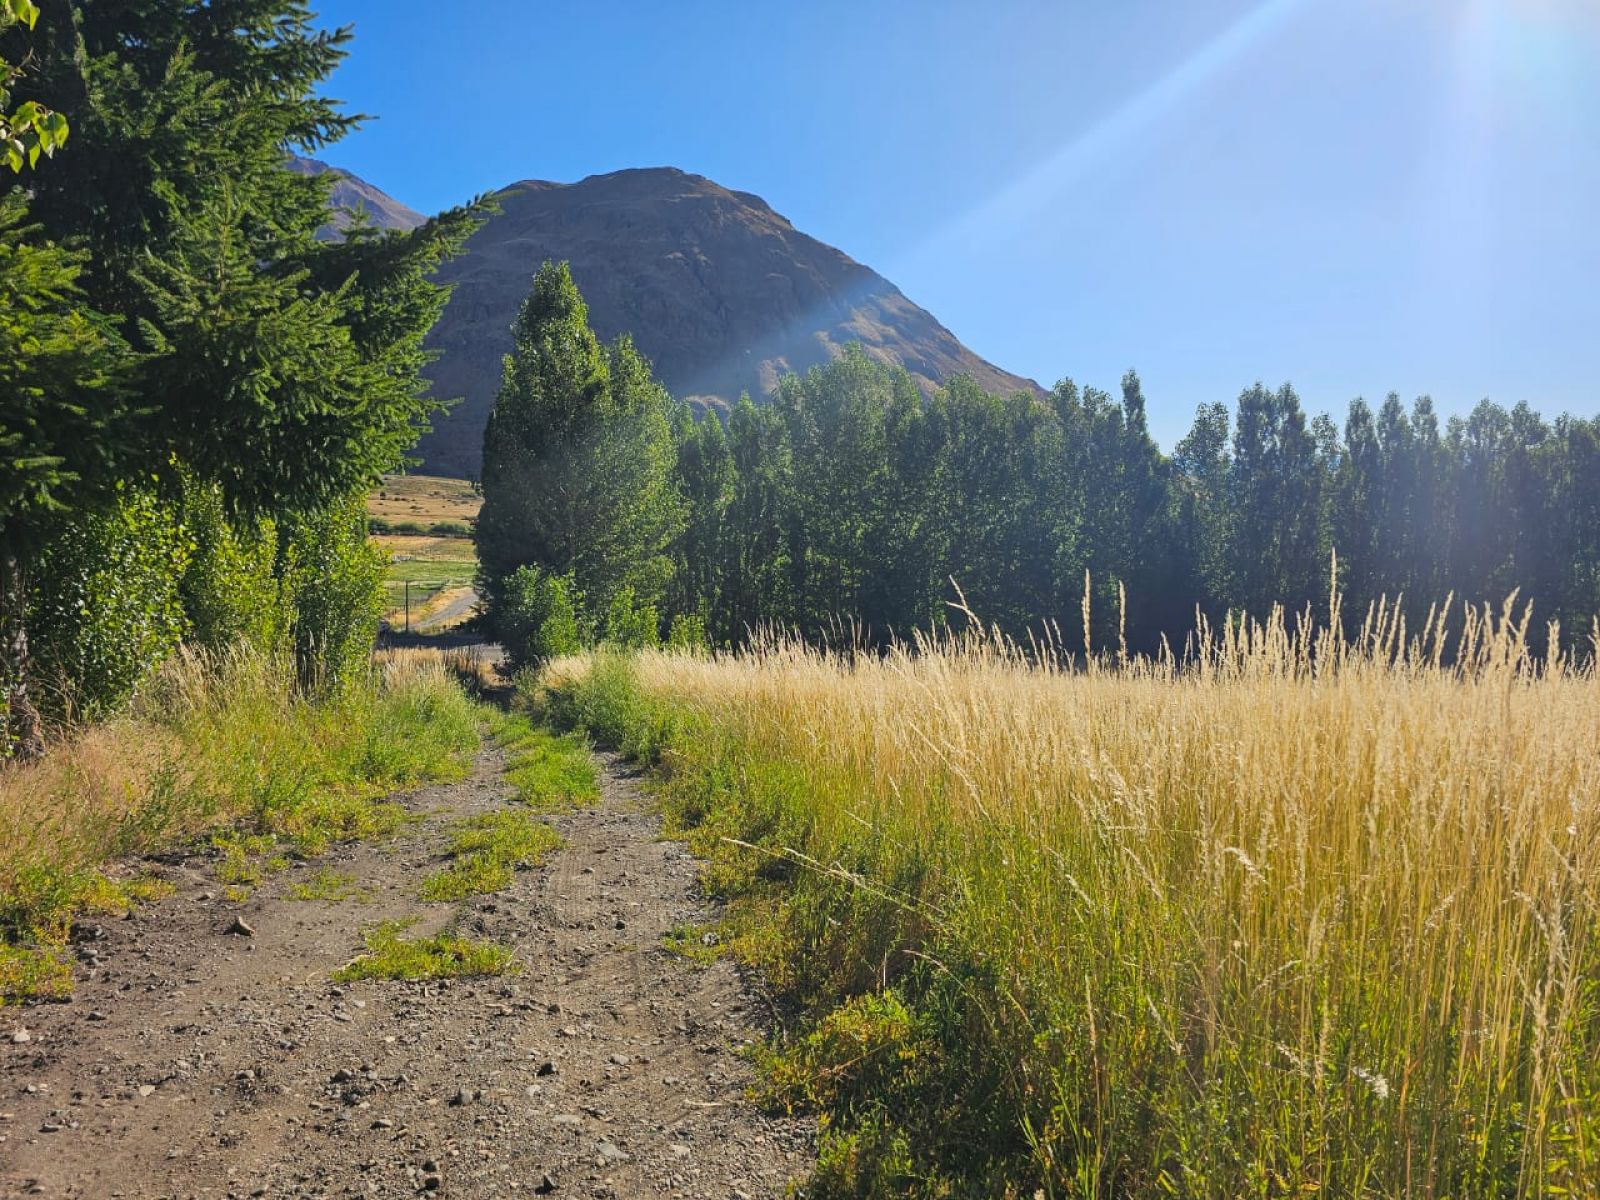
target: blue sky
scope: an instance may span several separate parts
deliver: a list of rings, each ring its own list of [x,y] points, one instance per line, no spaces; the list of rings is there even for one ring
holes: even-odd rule
[[[412,206],[430,212],[522,178],[565,180],[632,166],[674,165],[761,195],[799,227],[881,271],[985,358],[1049,384],[1064,376],[1112,390],[1130,365],[1142,374],[1156,436],[1170,448],[1203,401],[1230,400],[1255,379],[1293,382],[1309,408],[1342,414],[1350,397],[1430,393],[1444,413],[1464,411],[1481,397],[1592,416],[1600,409],[1600,2],[1589,0],[1115,0],[1094,4],[1013,0],[809,0],[797,4],[660,0],[536,3],[529,0],[322,0],[314,5],[328,24],[354,24],[357,40],[329,91],[379,119],[323,154]]]

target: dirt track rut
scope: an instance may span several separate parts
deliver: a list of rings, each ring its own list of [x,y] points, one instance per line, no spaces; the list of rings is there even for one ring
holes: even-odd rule
[[[482,752],[472,778],[399,798],[425,819],[393,842],[347,847],[274,877],[241,907],[224,902],[204,859],[160,866],[179,892],[128,921],[104,921],[71,1004],[0,1010],[0,1196],[110,1197],[391,1196],[780,1197],[811,1165],[810,1137],[802,1123],[762,1116],[744,1095],[752,1074],[738,1049],[764,1033],[766,1009],[726,961],[701,968],[661,948],[664,933],[709,916],[694,894],[695,863],[680,845],[663,841],[626,768],[606,760],[601,804],[550,818],[567,841],[541,868],[520,873],[509,891],[459,904],[426,905],[417,898],[423,877],[438,866],[450,821],[510,804],[498,751]],[[474,981],[330,983],[330,973],[361,949],[361,930],[381,920],[416,917],[420,934],[454,923],[463,934],[515,945],[520,974]],[[325,868],[353,875],[364,895],[340,901],[292,901],[289,890]],[[256,931],[251,938],[225,932],[236,912]]]

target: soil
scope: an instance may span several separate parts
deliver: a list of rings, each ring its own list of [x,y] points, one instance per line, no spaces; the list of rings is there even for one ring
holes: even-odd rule
[[[813,1156],[810,1123],[762,1114],[746,1096],[754,1073],[740,1050],[768,1032],[768,1006],[727,960],[699,966],[662,947],[668,931],[715,918],[695,892],[696,864],[680,844],[659,840],[659,824],[624,766],[606,759],[601,803],[550,817],[567,844],[503,893],[440,906],[419,901],[421,880],[441,864],[451,821],[513,804],[498,750],[484,750],[470,779],[397,798],[423,818],[392,842],[348,846],[272,877],[242,906],[225,902],[205,857],[156,864],[178,893],[132,917],[83,930],[77,997],[70,1003],[0,1011],[0,1196],[109,1197],[393,1196],[780,1197],[807,1175]],[[519,973],[472,981],[331,983],[330,974],[362,950],[362,931],[382,920],[415,918],[411,936],[445,928],[515,946]],[[291,889],[327,869],[353,876],[362,893],[336,902],[291,900]],[[253,932],[227,932],[238,917]]]

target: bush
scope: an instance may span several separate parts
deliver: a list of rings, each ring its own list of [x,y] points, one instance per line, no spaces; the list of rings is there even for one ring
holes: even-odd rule
[[[609,645],[629,649],[651,649],[659,646],[660,617],[655,605],[639,599],[631,586],[624,586],[615,593],[607,609],[604,641]]]
[[[194,548],[179,589],[189,626],[190,643],[215,652],[242,643],[263,651],[276,647],[287,633],[289,622],[275,570],[278,530],[271,520],[245,524],[228,519],[219,487],[185,479],[183,521]]]
[[[372,534],[388,534],[393,532],[393,524],[384,517],[368,517],[368,531]]]
[[[59,719],[72,712],[88,717],[101,716],[125,704],[149,675],[172,653],[188,630],[180,589],[191,559],[192,545],[172,506],[151,493],[120,486],[114,503],[107,509],[62,525],[39,562],[30,620],[35,673],[48,710]]]
[[[384,606],[382,554],[367,541],[361,501],[355,498],[308,517],[300,518],[285,536],[283,585],[291,605],[291,637],[301,685],[313,691],[335,691],[364,671]]]
[[[469,526],[461,522],[447,521],[439,521],[429,526],[427,532],[433,536],[444,537],[471,537],[471,530]]]
[[[581,616],[581,600],[571,575],[551,575],[534,566],[523,566],[502,581],[498,600],[493,609],[495,627],[513,667],[535,665],[557,656],[574,653],[581,649],[586,639]]]
[[[705,616],[699,614],[677,614],[671,621],[667,641],[667,648],[674,651],[692,654],[704,653],[709,649],[710,643]]]

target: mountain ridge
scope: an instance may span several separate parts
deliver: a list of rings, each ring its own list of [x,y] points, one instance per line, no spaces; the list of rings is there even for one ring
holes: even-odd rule
[[[844,252],[803,232],[761,197],[675,167],[661,166],[594,174],[571,184],[526,178],[492,193],[499,209],[437,273],[454,291],[427,344],[439,357],[426,369],[438,395],[463,398],[459,406],[440,416],[416,449],[427,473],[473,478],[480,466],[482,431],[499,385],[503,357],[511,348],[510,328],[538,266],[547,259],[569,263],[597,334],[606,341],[627,332],[671,394],[703,406],[725,408],[746,392],[759,401],[770,395],[780,376],[831,360],[853,341],[878,360],[905,368],[925,394],[964,373],[991,391],[1044,393],[1035,381],[1002,370],[965,347],[952,332],[882,276]]]

